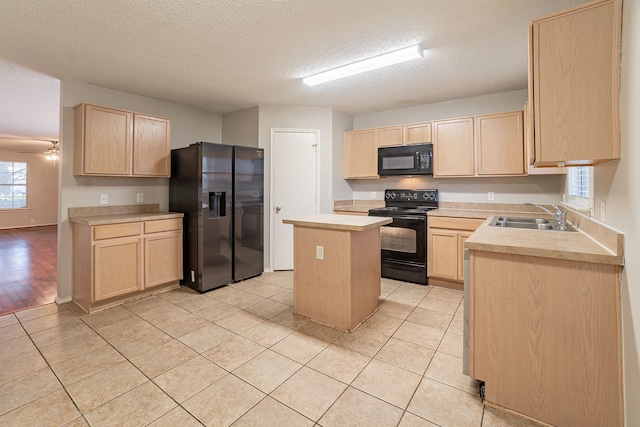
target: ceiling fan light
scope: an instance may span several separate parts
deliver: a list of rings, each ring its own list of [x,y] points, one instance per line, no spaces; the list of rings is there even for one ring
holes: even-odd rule
[[[418,44],[417,45],[380,55],[360,61],[309,76],[302,79],[304,84],[311,86],[377,69],[419,58],[423,56]]]
[[[53,146],[46,151],[46,153],[45,157],[48,161],[52,161],[54,162],[59,160],[59,150],[57,146],[58,142],[59,141],[51,141]]]

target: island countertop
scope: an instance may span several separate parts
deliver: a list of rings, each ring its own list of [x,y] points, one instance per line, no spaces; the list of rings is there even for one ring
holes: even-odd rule
[[[374,217],[354,215],[322,214],[313,214],[304,216],[285,219],[282,220],[283,223],[312,228],[332,229],[350,231],[362,231],[388,224],[392,222],[393,218],[379,217]]]

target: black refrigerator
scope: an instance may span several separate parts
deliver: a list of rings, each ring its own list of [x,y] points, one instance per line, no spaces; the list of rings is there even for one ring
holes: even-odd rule
[[[187,147],[171,150],[171,174],[169,190],[169,211],[184,213],[184,277],[182,284],[201,292],[205,292],[235,282],[260,275],[263,271],[264,151],[257,148],[198,142]]]

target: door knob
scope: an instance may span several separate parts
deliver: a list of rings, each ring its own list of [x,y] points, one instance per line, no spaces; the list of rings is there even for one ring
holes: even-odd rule
[[[280,206],[276,206],[275,208],[275,212],[278,213],[280,212],[281,208]]]

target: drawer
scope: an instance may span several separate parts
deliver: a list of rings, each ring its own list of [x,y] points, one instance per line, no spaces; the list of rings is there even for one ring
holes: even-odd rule
[[[148,221],[144,222],[144,230],[145,234],[166,231],[181,230],[183,223],[182,218],[173,218],[169,219],[158,220]]]
[[[440,228],[447,229],[460,230],[475,231],[486,219],[467,218],[441,217],[429,217],[428,222],[428,226],[431,228]]]
[[[99,240],[122,237],[133,236],[141,234],[142,228],[142,222],[134,222],[130,223],[124,223],[93,226],[93,240]]]

